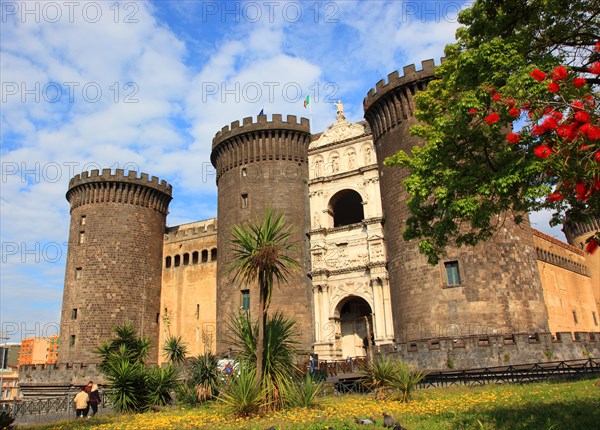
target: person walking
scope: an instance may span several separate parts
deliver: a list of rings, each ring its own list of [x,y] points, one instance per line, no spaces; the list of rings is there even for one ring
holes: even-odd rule
[[[89,400],[90,394],[92,390],[93,383],[91,380],[85,387],[85,391],[88,395],[88,403],[85,410],[85,415],[88,419],[90,417],[89,415],[90,405]]]
[[[86,391],[86,386],[82,386],[80,392],[75,396],[74,400],[76,408],[76,418],[82,418],[87,415],[86,410],[88,407],[89,396]]]
[[[98,385],[93,383],[93,381],[90,381],[88,385],[92,384],[91,385],[91,390],[89,394],[89,404],[91,408],[92,412],[91,417],[94,417],[97,413],[98,409],[98,405],[101,403],[101,399],[98,387]],[[89,419],[89,414],[88,417]]]

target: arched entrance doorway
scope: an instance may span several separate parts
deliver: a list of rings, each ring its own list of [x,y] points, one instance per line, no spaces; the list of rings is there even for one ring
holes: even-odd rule
[[[338,305],[337,310],[339,313],[341,333],[341,351],[343,357],[367,356],[367,319],[371,336],[373,332],[372,311],[370,306],[364,299],[354,296],[350,296],[343,300]]]

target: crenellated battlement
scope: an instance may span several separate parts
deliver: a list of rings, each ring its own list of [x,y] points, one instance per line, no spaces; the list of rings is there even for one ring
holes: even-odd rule
[[[165,181],[145,173],[139,173],[130,170],[126,176],[124,170],[118,168],[113,174],[111,169],[103,169],[102,171],[94,170],[76,175],[70,180],[66,198],[71,204],[71,210],[82,205],[96,203],[122,203],[138,205],[151,208],[167,214],[172,194],[172,186]]]
[[[241,125],[239,120],[234,121],[228,126],[224,126],[221,130],[217,132],[212,142],[213,151],[221,142],[241,134],[255,131],[274,130],[290,130],[310,133],[309,119],[302,117],[298,123],[296,115],[287,115],[285,122],[280,114],[273,114],[271,121],[268,121],[266,115],[258,115],[255,122],[253,117],[247,117],[243,119]]]
[[[434,59],[429,59],[421,62],[422,69],[417,71],[414,63],[403,67],[403,73],[401,76],[397,70],[389,74],[388,77],[387,83],[382,79],[376,83],[376,87],[370,89],[367,95],[363,100],[363,104],[365,111],[383,95],[392,89],[409,84],[415,83],[422,80],[430,80],[434,78],[435,64]],[[444,59],[441,60],[443,63]]]
[[[189,240],[201,237],[213,236],[217,234],[217,217],[205,220],[176,226],[168,227],[164,236],[164,243],[178,242],[184,240]]]
[[[272,114],[272,120],[268,121],[266,115],[258,115],[256,123],[252,117],[243,118],[241,125],[239,121],[235,121],[224,127],[214,136],[212,146],[211,161],[217,172],[217,183],[225,172],[250,163],[259,163],[265,161],[291,161],[301,163],[307,163],[307,150],[310,143],[310,129],[309,120],[301,117],[299,123],[295,115],[288,115],[285,122],[280,114]]]
[[[121,182],[144,185],[158,190],[171,195],[172,193],[172,186],[165,181],[155,176],[152,176],[146,173],[140,173],[130,170],[126,176],[124,169],[116,169],[114,174],[110,168],[108,168],[101,171],[96,169],[91,171],[75,175],[69,182],[69,190],[79,185],[97,182]]]

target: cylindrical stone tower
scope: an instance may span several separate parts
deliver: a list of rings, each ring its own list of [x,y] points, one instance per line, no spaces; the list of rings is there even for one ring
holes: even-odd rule
[[[585,247],[586,240],[591,236],[600,231],[600,219],[594,218],[589,218],[585,221],[575,222],[569,219],[563,226],[563,230],[569,244],[581,249]],[[600,251],[596,251],[595,253],[591,254],[586,253],[585,257],[592,281],[593,291],[597,309],[597,315],[600,315]]]
[[[410,198],[401,183],[408,173],[407,169],[397,167],[389,168],[383,165],[384,160],[402,149],[410,154],[411,147],[423,144],[419,139],[410,135],[409,128],[416,124],[414,94],[425,89],[434,76],[434,61],[429,60],[422,62],[422,70],[417,71],[414,65],[404,67],[402,77],[397,71],[389,75],[387,84],[381,79],[364,100],[365,116],[372,130],[380,171],[380,184],[385,225],[384,229],[388,255],[388,265],[396,340],[411,340],[450,336],[454,337],[483,334],[548,332],[547,312],[544,302],[531,230],[528,221],[516,226],[508,216],[505,224],[491,240],[476,247],[449,248],[439,265],[434,267],[428,264],[425,257],[419,254],[417,241],[404,242],[402,235],[409,212],[406,202]]]
[[[166,225],[166,217],[172,193],[172,186],[157,178],[131,171],[126,176],[123,170],[117,170],[113,175],[110,169],[103,169],[101,175],[97,169],[77,175],[70,180],[66,197],[71,206],[71,218],[61,322],[61,329],[58,359],[59,363],[98,363],[98,356],[92,352],[105,340],[113,337],[113,327],[131,320],[139,335],[148,336],[153,343],[149,362],[157,362],[158,320],[160,301],[163,239]]]
[[[281,115],[274,114],[270,122],[265,115],[259,115],[255,123],[251,117],[244,118],[242,124],[236,121],[222,128],[213,139],[211,161],[216,170],[218,190],[218,218],[219,226],[217,237],[219,248],[217,263],[217,353],[223,353],[229,349],[227,327],[230,316],[236,315],[241,308],[249,309],[251,317],[258,318],[258,298],[257,285],[244,285],[240,281],[232,282],[232,275],[225,275],[231,263],[229,245],[232,238],[232,227],[243,222],[262,221],[266,208],[270,206],[279,213],[283,213],[294,230],[291,240],[295,242],[297,250],[291,256],[301,263],[302,268],[293,272],[286,283],[273,288],[270,313],[280,310],[289,318],[294,319],[301,335],[300,348],[308,349],[312,346],[313,338],[311,291],[310,282],[307,277],[308,267],[308,241],[306,233],[309,229],[308,172],[308,147],[310,140],[309,120],[302,118],[298,124],[296,116],[289,115],[284,122]]]

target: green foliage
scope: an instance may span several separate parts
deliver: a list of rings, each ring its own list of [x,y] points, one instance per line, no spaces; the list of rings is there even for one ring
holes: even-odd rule
[[[219,401],[223,403],[229,411],[243,417],[249,416],[257,413],[265,404],[265,397],[260,382],[256,376],[256,369],[246,365],[241,365],[238,372],[233,376],[230,384],[227,390],[222,392],[219,397]]]
[[[381,400],[389,398],[396,398],[403,402],[410,401],[412,393],[420,381],[426,376],[426,372],[412,369],[408,364],[401,360],[395,360],[389,357],[380,356],[370,365],[362,369],[361,373],[369,379],[368,385],[372,388],[376,399]]]
[[[105,342],[95,351],[101,358],[100,370],[104,373],[109,383],[109,397],[115,411],[123,413],[141,412],[146,410],[153,405],[163,406],[172,402],[172,392],[178,389],[178,371],[172,364],[162,368],[147,368],[145,362],[149,352],[150,342],[148,338],[138,336],[131,322],[127,322],[122,326],[118,326],[114,328],[115,337],[109,341]]]
[[[222,373],[218,365],[218,361],[216,356],[209,352],[190,359],[190,366],[188,380],[195,389],[198,402],[204,402],[211,399],[218,394],[221,384]]]
[[[315,406],[317,402],[317,399],[323,391],[325,385],[325,381],[317,381],[312,378],[310,374],[306,374],[304,378],[295,381],[288,390],[289,394],[287,401],[288,406],[310,408]]]
[[[597,199],[584,204],[574,200],[547,203],[544,199],[561,180],[561,175],[574,175],[569,169],[558,170],[557,174],[548,176],[551,160],[532,156],[531,152],[516,151],[504,140],[512,118],[503,110],[500,123],[490,125],[482,120],[477,121],[469,111],[488,112],[493,103],[491,91],[516,98],[533,94],[538,100],[555,96],[528,76],[534,65],[547,70],[560,63],[572,64],[575,70],[582,70],[600,33],[596,7],[589,1],[564,2],[557,0],[507,0],[500,3],[489,0],[478,0],[458,16],[464,26],[457,32],[458,42],[445,47],[446,61],[436,69],[436,77],[425,90],[415,96],[417,107],[415,116],[421,123],[411,129],[411,133],[425,140],[425,146],[413,148],[410,154],[401,152],[385,160],[386,166],[406,166],[411,172],[403,184],[410,196],[408,203],[410,213],[403,236],[406,240],[419,239],[419,251],[427,256],[430,264],[437,264],[446,247],[476,244],[487,239],[510,218],[518,224],[524,220],[525,212],[543,209],[554,209],[553,225],[562,222],[568,210],[571,217],[590,215],[590,210],[600,211]]]
[[[187,347],[184,342],[181,336],[176,337],[170,336],[166,339],[162,348],[163,356],[171,363],[175,365],[179,365],[184,363],[186,358],[187,351]]]
[[[10,430],[15,428],[15,425],[13,425],[15,419],[10,412],[4,410],[0,412],[0,429],[4,430],[5,429]]]
[[[263,380],[262,376],[265,366],[263,362],[266,359],[264,355],[264,336],[267,317],[274,282],[280,284],[286,281],[292,270],[300,267],[300,263],[288,255],[296,250],[290,239],[292,234],[291,226],[286,225],[284,214],[278,214],[269,207],[266,211],[263,220],[252,223],[245,223],[233,228],[230,244],[233,256],[231,263],[226,272],[228,274],[233,274],[234,281],[239,280],[250,286],[258,284],[259,314],[256,347],[256,359],[257,379]]]
[[[298,371],[295,361],[298,343],[296,339],[298,334],[294,326],[295,322],[287,318],[280,312],[276,312],[273,316],[269,317],[265,329],[263,375],[261,382],[264,398],[262,406],[272,410],[281,408],[286,403],[290,386],[289,382]],[[238,360],[246,367],[255,369],[257,364],[256,356],[257,352],[256,346],[258,335],[258,321],[252,322],[248,313],[240,312],[237,317],[231,318],[228,323],[228,328],[232,335],[230,342],[238,352]]]
[[[164,406],[172,403],[173,398],[172,394],[177,391],[180,382],[178,381],[179,373],[178,369],[171,364],[164,367],[155,367],[147,369],[146,374],[147,382],[146,387],[149,404],[153,405]]]

